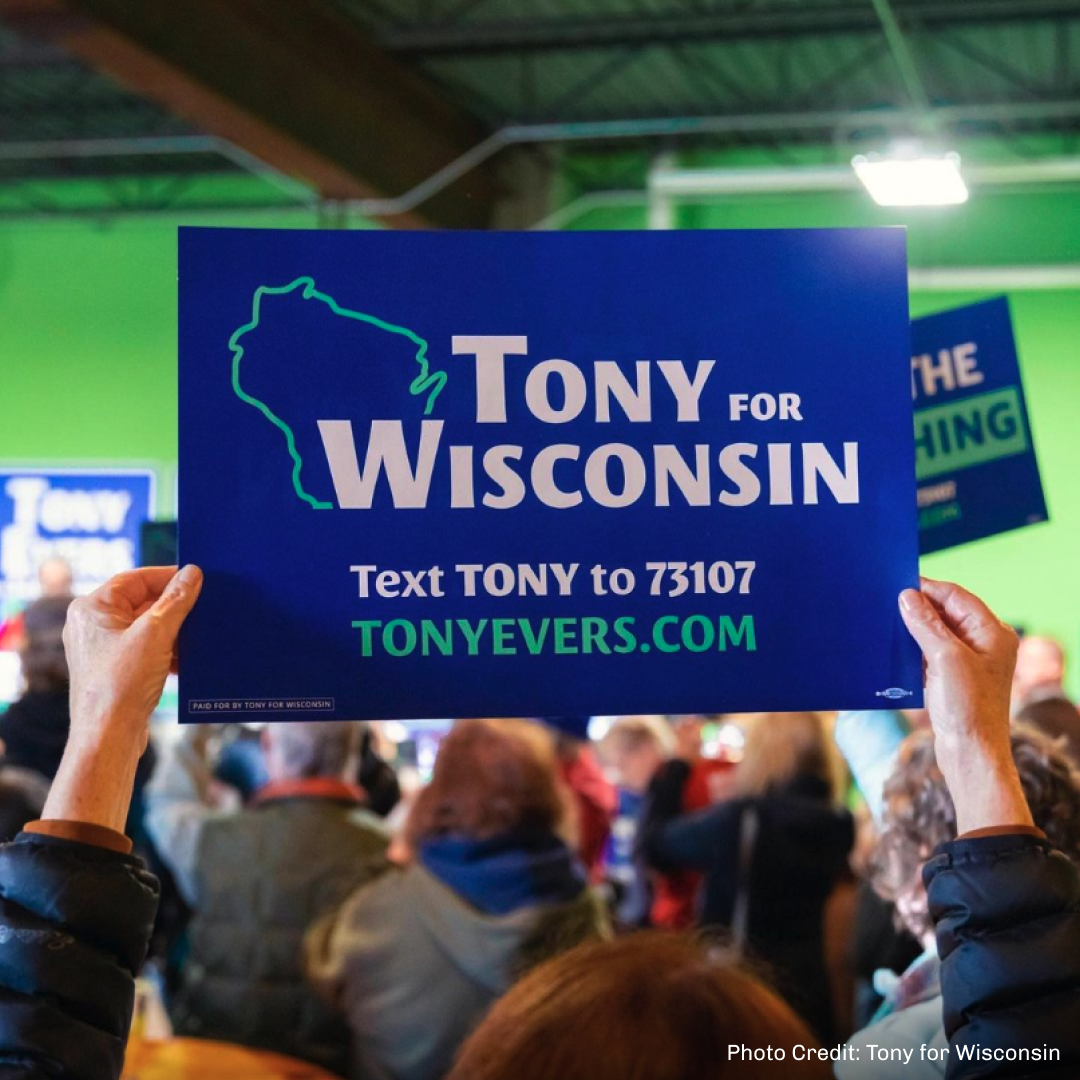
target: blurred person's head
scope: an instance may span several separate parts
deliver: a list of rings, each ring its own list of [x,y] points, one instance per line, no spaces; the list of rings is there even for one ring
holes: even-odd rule
[[[1019,641],[1013,681],[1012,698],[1014,711],[1022,708],[1031,701],[1051,696],[1064,696],[1063,686],[1065,669],[1065,658],[1061,644],[1048,636],[1024,635]]]
[[[884,809],[877,850],[872,859],[872,883],[880,895],[893,901],[906,928],[928,947],[934,936],[921,874],[922,866],[939,845],[956,838],[956,816],[952,799],[936,762],[932,732],[920,731],[910,736],[902,745],[898,762],[884,789]],[[1012,752],[1035,825],[1046,833],[1050,843],[1080,866],[1080,774],[1059,743],[1031,727],[1015,725],[1012,732]]]
[[[42,597],[71,597],[73,588],[73,573],[70,565],[64,558],[57,556],[46,558],[39,566],[38,571],[39,584]]]
[[[415,851],[426,841],[452,836],[480,840],[519,830],[563,832],[568,805],[557,775],[553,738],[538,724],[514,719],[457,720],[439,747],[431,781],[416,797],[404,834],[410,848]]]
[[[586,715],[571,716],[541,717],[535,719],[551,732],[554,738],[557,751],[561,752],[565,748],[571,751],[589,742],[589,729],[591,717]]]
[[[290,722],[270,724],[263,730],[262,738],[267,770],[271,780],[299,780],[317,778],[354,780],[359,760],[361,729],[357,722]]]
[[[747,733],[742,759],[735,773],[735,791],[742,796],[762,796],[782,789],[797,781],[810,780],[821,782],[823,793],[831,800],[835,793],[835,767],[823,719],[816,713],[810,712],[767,713],[756,720]]]
[[[1034,728],[1053,739],[1062,741],[1063,747],[1075,766],[1080,767],[1080,713],[1072,702],[1061,696],[1052,696],[1026,704],[1015,716],[1015,722]]]
[[[644,792],[659,766],[671,755],[674,748],[674,736],[665,719],[658,715],[635,715],[617,717],[600,742],[600,749],[603,760],[615,773],[618,784],[631,791]]]
[[[706,720],[704,716],[692,714],[674,714],[667,717],[675,738],[675,752],[679,758],[692,762],[701,757],[703,748],[702,743]]]
[[[535,722],[543,727],[549,734],[556,759],[568,767],[582,760],[591,760],[592,749],[588,732],[591,716],[561,716],[557,717],[535,717]]]
[[[24,614],[24,637],[21,649],[21,661],[23,676],[27,690],[34,693],[67,692],[69,684],[69,674],[63,641],[63,631],[71,596],[41,598],[28,606]]]
[[[614,1080],[739,1080],[782,1075],[824,1079],[832,1075],[828,1063],[790,1063],[793,1045],[816,1046],[814,1037],[788,1006],[753,976],[711,954],[703,943],[687,936],[643,932],[615,941],[582,945],[534,969],[498,1001],[461,1050],[448,1080]],[[728,1058],[731,1043],[762,1051],[783,1046],[790,1060],[783,1065]]]

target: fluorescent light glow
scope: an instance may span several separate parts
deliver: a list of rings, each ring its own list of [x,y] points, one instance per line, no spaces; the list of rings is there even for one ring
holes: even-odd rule
[[[856,174],[876,203],[883,206],[935,206],[960,204],[968,200],[968,191],[960,171],[960,158],[958,154],[951,153],[941,156],[898,157],[882,158],[876,155],[855,157],[852,162]]]
[[[406,741],[409,737],[409,731],[405,724],[399,721],[392,720],[383,722],[382,729],[383,733],[389,741],[395,744],[399,744]]]

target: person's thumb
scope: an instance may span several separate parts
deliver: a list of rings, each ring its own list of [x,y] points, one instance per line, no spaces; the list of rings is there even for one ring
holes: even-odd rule
[[[942,619],[932,602],[918,590],[908,589],[900,593],[899,602],[902,617],[907,628],[919,646],[927,660],[931,661],[945,649],[953,648],[961,644]]]
[[[183,622],[192,609],[199,596],[203,582],[202,569],[190,564],[183,567],[175,574],[156,601],[144,614],[141,619],[163,631],[171,638],[175,638]]]

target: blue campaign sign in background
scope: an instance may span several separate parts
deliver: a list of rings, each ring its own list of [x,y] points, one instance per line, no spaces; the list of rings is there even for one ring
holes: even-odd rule
[[[154,473],[147,469],[0,467],[0,604],[7,612],[38,595],[38,565],[51,556],[63,557],[71,564],[76,591],[86,592],[115,574],[138,565],[140,525],[150,516],[154,501]]]
[[[915,413],[920,549],[923,555],[1049,519],[1033,444],[1007,299],[1002,297],[914,320],[912,326],[912,373]]]
[[[897,612],[897,594],[918,581],[904,233],[898,230],[516,234],[182,230],[180,235],[180,556],[205,568],[206,588],[181,641],[181,712],[185,719],[476,716],[856,708],[921,701],[921,662]]]

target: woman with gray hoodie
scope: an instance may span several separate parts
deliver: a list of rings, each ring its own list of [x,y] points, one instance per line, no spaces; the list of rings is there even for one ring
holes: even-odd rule
[[[576,944],[608,935],[607,919],[600,902],[589,890],[585,874],[562,835],[568,803],[557,779],[553,746],[543,729],[523,721],[460,720],[441,744],[431,784],[418,795],[405,831],[412,859],[355,891],[335,913],[312,927],[306,942],[307,973],[313,984],[347,1016],[353,1034],[353,1075],[356,1080],[432,1080],[446,1074],[459,1047],[495,1001],[524,971]]]

